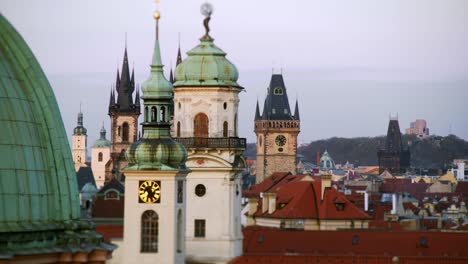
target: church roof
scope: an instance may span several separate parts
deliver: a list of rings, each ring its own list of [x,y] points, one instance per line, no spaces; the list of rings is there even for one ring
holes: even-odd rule
[[[255,120],[294,120],[294,116],[291,112],[286,88],[283,78],[282,74],[273,74],[271,78],[269,86],[267,90],[267,96],[264,103],[262,115],[260,116],[256,115]],[[297,114],[297,118],[299,118],[298,107],[296,110]]]
[[[179,64],[179,53],[177,58],[178,62],[175,74],[174,88],[183,87],[234,87],[244,89],[237,83],[238,77],[238,70],[226,57],[226,53],[214,44],[214,39],[207,34],[199,40],[201,43],[187,53],[187,57]]]
[[[96,185],[93,173],[91,167],[80,167],[76,174],[77,178],[78,186],[78,191],[81,191],[83,187],[84,186],[88,183],[90,183],[95,186],[97,186]]]

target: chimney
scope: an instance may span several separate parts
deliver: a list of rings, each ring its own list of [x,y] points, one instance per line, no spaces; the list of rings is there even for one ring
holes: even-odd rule
[[[268,211],[269,205],[269,195],[271,194],[267,193],[263,193],[262,204],[262,213],[264,213]]]
[[[251,216],[255,214],[258,209],[258,199],[256,198],[249,198],[248,202],[249,208],[248,215]]]
[[[268,206],[268,214],[272,214],[276,209],[276,193],[269,193],[268,197],[269,201]]]
[[[465,163],[461,162],[457,164],[458,168],[457,173],[457,180],[460,181],[464,181],[465,177],[464,173],[465,171]]]
[[[369,208],[368,209],[369,205],[369,193],[366,191],[364,194],[364,211],[366,211],[367,212]]]
[[[321,194],[322,200],[323,200],[325,192],[325,188],[330,188],[331,186],[331,175],[322,175],[321,178]]]
[[[396,214],[397,208],[397,195],[398,194],[394,193],[392,195],[392,207],[391,214]]]
[[[319,169],[320,167],[320,153],[321,152],[317,151],[316,156],[316,165]]]

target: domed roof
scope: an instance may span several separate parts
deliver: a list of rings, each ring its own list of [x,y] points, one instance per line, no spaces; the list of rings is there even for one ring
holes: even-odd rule
[[[187,159],[187,153],[183,145],[170,138],[147,138],[145,137],[134,143],[126,153],[129,165],[126,169],[129,170],[177,170],[186,169],[185,163]]]
[[[60,252],[83,251],[83,245],[92,251],[98,247],[105,251],[115,247],[102,248],[102,240],[91,230],[92,226],[80,220],[79,199],[76,176],[65,130],[55,96],[45,75],[29,47],[9,22],[0,13],[0,118],[1,122],[0,133],[0,237],[7,240],[0,248],[0,256],[13,259],[16,254],[39,254]]]
[[[325,150],[325,151],[320,159],[320,167],[322,170],[326,170],[335,169],[335,163],[334,161],[329,154],[327,150]]]
[[[192,86],[201,86],[205,87],[209,86],[234,87],[243,88],[237,83],[238,77],[238,73],[237,69],[230,61],[226,59],[226,53],[215,45],[212,38],[208,36],[206,36],[200,39],[200,44],[188,52],[187,53],[187,58],[178,65],[176,69],[174,87]]]
[[[100,131],[100,138],[94,142],[92,148],[109,148],[111,147],[111,143],[110,141],[106,139],[106,131],[104,127],[105,126],[103,126]]]
[[[86,183],[83,187],[81,191],[81,199],[83,200],[87,200],[92,199],[92,198],[97,192],[97,188],[95,187],[93,183]]]

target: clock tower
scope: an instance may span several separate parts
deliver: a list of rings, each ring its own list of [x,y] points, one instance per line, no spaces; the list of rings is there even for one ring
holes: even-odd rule
[[[142,137],[131,145],[126,153],[128,164],[124,170],[125,176],[125,209],[124,220],[123,263],[185,263],[185,229],[186,207],[186,177],[189,171],[186,167],[187,153],[183,145],[173,140],[170,134],[170,110],[173,100],[173,86],[164,76],[160,53],[158,34],[158,23],[160,16],[160,12],[155,12],[154,17],[156,21],[156,37],[150,75],[142,85],[144,105],[144,116],[142,126],[143,133]]]
[[[256,154],[257,152],[256,183],[258,184],[275,172],[290,172],[296,174],[297,137],[300,131],[300,121],[298,104],[296,99],[295,111],[292,115],[289,104],[287,93],[282,74],[273,74],[268,88],[268,92],[261,116],[257,101],[255,117],[255,131],[257,138]]]

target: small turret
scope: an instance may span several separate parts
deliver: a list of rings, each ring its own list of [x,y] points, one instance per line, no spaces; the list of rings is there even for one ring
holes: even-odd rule
[[[299,110],[298,101],[296,98],[295,112],[294,113],[293,119],[296,120],[300,120]]]

